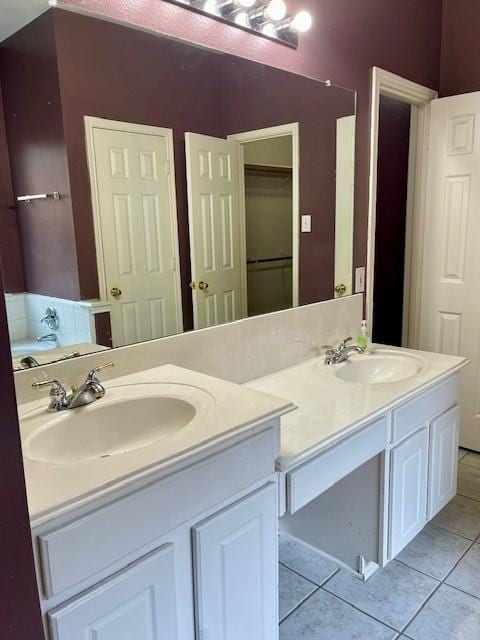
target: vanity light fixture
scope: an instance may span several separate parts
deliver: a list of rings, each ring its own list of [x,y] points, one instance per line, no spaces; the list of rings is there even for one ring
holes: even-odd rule
[[[215,19],[224,21],[238,27],[287,45],[296,48],[298,44],[299,34],[308,31],[314,22],[310,13],[303,9],[294,15],[288,14],[288,0],[165,0],[167,1],[206,15]]]
[[[286,4],[284,0],[271,0],[268,4],[265,9],[265,15],[270,19],[274,21],[278,21],[284,19],[287,13],[287,8]]]

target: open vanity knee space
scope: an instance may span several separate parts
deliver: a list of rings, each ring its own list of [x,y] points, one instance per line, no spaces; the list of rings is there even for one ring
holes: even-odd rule
[[[280,487],[280,533],[286,537],[292,536],[347,571],[364,579],[393,559],[456,494],[457,460],[460,421],[459,412],[460,370],[466,362],[457,357],[398,350],[397,355],[417,358],[421,364],[418,375],[401,381],[378,384],[368,384],[339,380],[338,371],[316,358],[251,382],[249,386],[288,398],[297,406],[296,410],[282,418],[280,458],[277,463]],[[387,350],[374,346],[366,358]]]

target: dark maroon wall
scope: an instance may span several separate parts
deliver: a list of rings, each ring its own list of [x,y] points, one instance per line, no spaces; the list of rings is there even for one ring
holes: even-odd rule
[[[164,127],[173,129],[179,229],[181,271],[184,284],[182,288],[186,330],[192,326],[189,250],[186,192],[184,132],[191,130],[210,135],[222,136],[218,72],[219,56],[215,54],[121,26],[58,10],[55,14],[61,91],[77,242],[78,259],[83,292],[88,297],[98,297],[98,281],[89,177],[86,157],[84,115]]]
[[[1,407],[0,440],[0,623],[0,637],[4,640],[40,640],[43,636],[33,560],[31,537],[28,517],[16,402],[2,281],[0,276],[0,399]]]
[[[17,213],[15,207],[7,142],[3,110],[2,92],[0,86],[0,230],[0,266],[3,276],[5,291],[12,293],[24,291],[24,283],[23,268],[19,238],[19,232],[17,222]]]
[[[443,0],[443,30],[441,64],[440,95],[447,96],[480,90],[480,47],[479,43],[480,25],[480,2],[476,0]]]
[[[305,74],[358,90],[356,195],[355,236],[355,266],[365,264],[367,228],[370,79],[371,67],[378,66],[430,87],[438,89],[441,33],[442,0],[289,0],[290,9],[309,8],[315,21],[312,31],[300,36],[300,45],[297,51],[236,29],[161,0],[143,0],[139,2],[119,2],[115,0],[69,0],[68,4],[78,9],[98,14],[117,21],[130,23],[142,28],[171,35],[278,67]]]
[[[75,224],[77,231],[77,250],[83,291],[87,286],[93,298],[96,294],[97,279],[94,235],[85,145],[84,114],[172,128],[174,133],[182,286],[185,328],[192,328],[189,243],[185,167],[184,132],[191,131],[223,137],[232,133],[300,120],[301,172],[300,192],[302,212],[311,214],[313,219],[312,233],[302,235],[301,250],[300,302],[304,303],[333,298],[336,129],[336,118],[354,113],[355,103],[354,93],[332,87],[328,88],[315,81],[241,59],[212,52],[103,21],[61,11],[55,14],[60,80]]]
[[[22,250],[26,291],[72,299],[78,299],[80,295],[67,166],[64,145],[64,138],[56,59],[53,17],[49,11],[0,45],[0,80],[3,88],[4,108],[13,184],[15,194],[32,194],[59,191],[64,197],[59,201],[48,200],[17,205],[17,212]]]
[[[396,100],[382,96],[380,104],[378,155],[378,174],[375,257],[373,331],[373,340],[378,343],[401,346],[402,330],[405,247],[406,212],[408,177],[410,121],[411,106]]]
[[[224,79],[222,97],[225,134],[259,129],[291,122],[299,122],[300,152],[300,213],[312,215],[312,232],[307,234],[300,234],[300,305],[333,298],[334,282],[335,216],[336,190],[335,174],[336,166],[336,134],[337,118],[355,114],[355,97],[353,93],[334,87],[327,87],[318,82],[258,64],[229,57],[221,68]]]

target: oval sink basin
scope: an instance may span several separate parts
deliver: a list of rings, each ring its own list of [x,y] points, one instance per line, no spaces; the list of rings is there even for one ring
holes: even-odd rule
[[[49,414],[42,411],[25,417],[25,421],[34,421],[42,425],[34,429],[24,443],[25,455],[33,460],[56,464],[69,464],[124,454],[175,437],[190,425],[205,404],[210,404],[212,399],[209,395],[196,389],[191,398],[185,399],[177,395],[171,395],[152,393],[150,385],[139,385],[141,389],[136,388],[134,384],[133,387],[118,387],[108,389],[106,397],[85,407]]]
[[[334,368],[334,375],[343,381],[364,384],[382,384],[396,382],[416,376],[426,368],[427,364],[423,358],[400,352],[385,350],[378,350],[368,354],[351,356],[349,360]]]

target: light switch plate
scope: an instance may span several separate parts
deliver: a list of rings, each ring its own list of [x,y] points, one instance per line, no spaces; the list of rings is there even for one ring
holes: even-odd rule
[[[311,232],[311,215],[302,215],[301,218],[301,232],[303,233],[307,233]]]
[[[365,267],[358,267],[355,271],[355,293],[364,293],[365,291]]]

